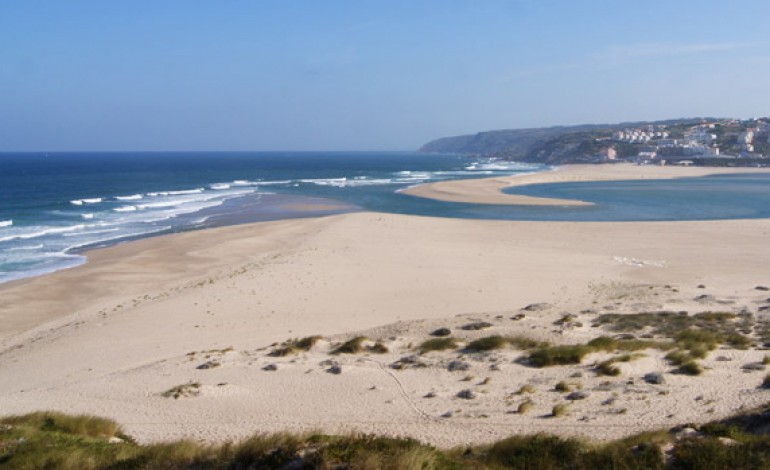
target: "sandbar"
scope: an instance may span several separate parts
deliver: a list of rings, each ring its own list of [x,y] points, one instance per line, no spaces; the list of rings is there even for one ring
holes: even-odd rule
[[[582,164],[561,166],[549,171],[500,177],[458,180],[445,181],[418,185],[402,190],[403,194],[451,202],[503,205],[522,205],[585,206],[593,203],[578,200],[534,197],[522,195],[508,194],[501,192],[505,188],[535,184],[600,181],[652,179],[669,179],[725,174],[768,173],[770,169],[764,168],[687,167],[675,166],[635,165],[627,162],[617,164],[595,165]]]

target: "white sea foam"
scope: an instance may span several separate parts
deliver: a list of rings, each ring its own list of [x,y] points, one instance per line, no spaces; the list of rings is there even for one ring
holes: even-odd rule
[[[31,232],[19,233],[10,236],[0,237],[0,242],[5,242],[15,240],[21,240],[41,237],[49,235],[60,234],[73,231],[82,230],[86,228],[86,225],[80,224],[79,225],[60,227],[51,227],[47,228],[37,227],[32,227],[30,228],[43,229]]]
[[[9,252],[22,251],[27,251],[38,250],[44,247],[44,245],[40,244],[39,245],[25,246],[21,246],[9,248],[5,249],[5,250]]]
[[[110,228],[106,229],[98,230],[93,230],[81,233],[64,233],[63,236],[65,237],[86,236],[90,236],[105,233],[110,233],[115,232],[120,230],[120,228]]]
[[[113,211],[118,212],[130,212],[137,211],[137,206],[131,205],[126,205],[128,206],[124,206],[118,207],[113,209]]]
[[[214,190],[223,190],[230,189],[231,185],[226,183],[216,183],[210,185],[210,188]]]
[[[143,198],[143,195],[139,194],[133,194],[135,195],[123,196],[116,196],[115,199],[120,201],[124,201],[139,200]]]
[[[273,181],[264,181],[256,182],[257,185],[274,185],[289,184],[293,182],[293,180],[277,180]]]
[[[10,220],[0,221],[0,227],[9,227],[13,225],[13,221],[12,219]]]
[[[262,183],[258,181],[240,180],[234,180],[231,184],[234,186],[254,186]]]
[[[86,219],[92,219],[94,218],[94,214],[92,213],[83,213],[85,214],[81,214],[81,218]]]
[[[84,204],[94,204],[101,203],[103,199],[101,198],[86,198],[82,199],[72,200],[70,202],[71,204],[80,206]]]
[[[299,181],[303,183],[316,184],[314,185],[325,186],[344,187],[346,182],[347,182],[347,178],[343,177],[341,178],[336,178],[314,179],[300,179]]]
[[[151,192],[146,193],[147,196],[153,197],[170,196],[181,195],[198,194],[204,192],[206,188],[197,188],[193,189],[185,190],[165,191]]]

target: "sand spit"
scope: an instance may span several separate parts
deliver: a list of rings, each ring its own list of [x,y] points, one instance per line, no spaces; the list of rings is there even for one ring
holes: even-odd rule
[[[609,165],[568,165],[560,167],[555,171],[500,177],[439,182],[419,185],[403,190],[403,194],[451,202],[461,202],[506,205],[536,205],[581,206],[593,204],[584,201],[505,194],[502,190],[509,187],[546,183],[652,179],[668,179],[705,176],[720,174],[740,174],[761,172],[768,173],[770,169],[744,168],[719,168],[637,165],[624,163]]]
[[[157,237],[90,252],[87,265],[0,287],[0,407],[5,415],[45,409],[110,416],[143,442],[186,437],[214,441],[242,437],[256,432],[319,430],[332,433],[353,430],[414,437],[442,446],[491,441],[511,434],[541,431],[606,439],[689,421],[707,421],[768,401],[762,388],[770,283],[769,220],[655,223],[576,223],[455,220],[370,213],[353,213],[320,218],[261,223]],[[724,336],[694,361],[704,370],[698,377],[674,372],[679,369],[659,347],[632,351],[591,350],[580,363],[540,368],[525,363],[532,351],[507,343],[500,349],[483,352],[466,350],[471,341],[489,336],[522,337],[557,345],[584,344],[599,336],[649,341],[675,341],[646,323],[629,332],[597,321],[604,315],[662,312],[726,312],[729,316],[708,317]],[[447,328],[458,343],[446,350],[420,353],[419,346],[439,328]],[[331,354],[345,342],[361,335],[359,353]],[[609,359],[620,375],[599,376],[597,367]],[[736,331],[752,344],[745,350],[727,337]],[[286,340],[320,336],[308,349]],[[549,417],[555,405],[569,404],[564,417]],[[662,372],[663,384],[647,383],[646,374]],[[527,396],[532,402],[525,414],[517,412]],[[554,391],[562,380],[571,392]],[[525,384],[535,393],[515,394]]]

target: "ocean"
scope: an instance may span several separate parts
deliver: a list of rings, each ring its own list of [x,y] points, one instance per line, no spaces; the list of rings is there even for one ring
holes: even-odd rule
[[[363,210],[428,216],[507,220],[594,221],[637,221],[704,220],[770,217],[770,175],[719,176],[676,180],[566,183],[511,188],[505,192],[556,198],[575,198],[596,203],[589,207],[535,207],[466,204],[436,201],[400,194],[398,190],[417,184],[451,179],[488,177],[544,171],[549,167],[456,155],[440,155],[409,152],[235,152],[107,153],[0,153],[0,283],[33,276],[83,264],[83,250],[153,235],[248,222],[315,216]]]
[[[33,276],[84,263],[83,250],[147,236],[222,225],[363,210],[403,211],[432,214],[431,203],[396,193],[398,189],[419,183],[458,178],[481,177],[541,170],[541,166],[502,162],[454,155],[430,155],[408,152],[232,152],[108,153],[0,153],[0,282]]]

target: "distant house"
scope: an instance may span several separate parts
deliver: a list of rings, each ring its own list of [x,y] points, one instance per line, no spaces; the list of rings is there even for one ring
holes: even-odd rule
[[[607,160],[616,160],[617,156],[617,152],[615,148],[611,146],[610,147],[602,148],[599,152],[599,156],[600,156]]]

